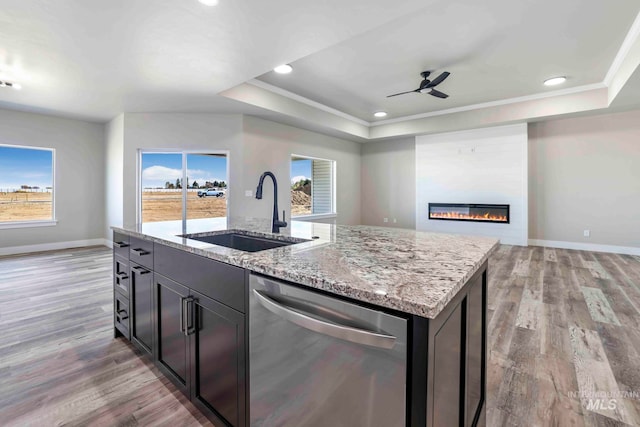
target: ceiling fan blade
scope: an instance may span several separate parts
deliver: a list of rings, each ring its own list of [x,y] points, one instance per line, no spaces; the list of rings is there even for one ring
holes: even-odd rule
[[[434,87],[443,82],[450,74],[449,72],[443,72],[437,77],[429,84],[425,87],[429,88]]]
[[[394,94],[387,96],[387,98],[389,97],[393,97],[395,96],[411,93],[419,91],[417,90],[413,90],[411,91],[403,92]]]
[[[444,99],[448,97],[448,95],[439,91],[436,90],[432,88],[430,92],[428,92],[429,94],[439,98],[443,98]]]

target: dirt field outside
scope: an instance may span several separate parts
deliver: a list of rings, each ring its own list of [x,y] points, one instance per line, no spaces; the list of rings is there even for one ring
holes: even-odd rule
[[[145,192],[142,193],[142,222],[155,222],[171,220],[182,220],[182,193],[178,191],[174,192]],[[194,219],[223,217],[227,216],[227,201],[225,196],[221,197],[198,197],[196,192],[187,192],[187,219]]]
[[[291,216],[308,215],[312,213],[311,200],[311,196],[301,191],[291,189]]]
[[[52,220],[52,193],[44,192],[0,192],[0,222],[12,222],[38,220]]]

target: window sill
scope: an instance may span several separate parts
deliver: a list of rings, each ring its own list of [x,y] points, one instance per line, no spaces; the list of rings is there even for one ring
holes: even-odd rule
[[[5,222],[0,222],[0,229],[28,228],[37,227],[41,227],[56,226],[58,221],[56,220],[44,220],[42,221],[27,221]]]
[[[311,221],[317,219],[333,219],[337,218],[337,214],[335,213],[331,213],[329,214],[315,214],[296,216],[292,216],[291,218],[292,220],[301,221]]]

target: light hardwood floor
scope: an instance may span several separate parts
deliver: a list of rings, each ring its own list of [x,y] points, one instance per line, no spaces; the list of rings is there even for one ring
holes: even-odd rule
[[[490,261],[489,300],[489,344],[487,426],[607,426],[640,425],[640,257],[574,251],[502,246]],[[211,425],[157,370],[122,339],[112,339],[112,252],[104,248],[90,248],[22,256],[0,258],[0,426],[94,425],[117,426],[155,425],[180,426]]]

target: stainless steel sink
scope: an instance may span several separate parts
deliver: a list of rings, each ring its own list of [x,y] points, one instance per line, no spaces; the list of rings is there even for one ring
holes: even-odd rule
[[[249,252],[256,252],[301,243],[307,241],[303,239],[296,239],[293,241],[287,241],[254,236],[231,231],[230,233],[203,235],[181,235],[183,237],[234,249]]]

